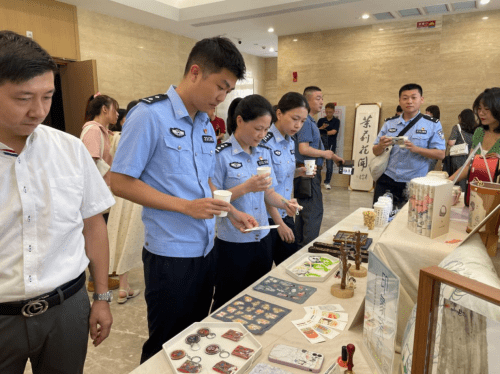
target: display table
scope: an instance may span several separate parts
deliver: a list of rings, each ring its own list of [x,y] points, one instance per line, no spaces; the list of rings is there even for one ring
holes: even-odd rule
[[[462,198],[460,203],[451,208],[450,228],[448,233],[433,239],[415,233],[407,228],[408,216],[408,203],[403,207],[372,248],[374,253],[392,269],[400,277],[400,295],[398,311],[398,325],[396,343],[399,351],[404,331],[413,307],[417,300],[420,269],[438,264],[452,251],[460,245],[467,235],[466,231],[468,214],[468,208],[464,206]],[[454,239],[459,239],[459,243],[445,243]]]
[[[316,292],[303,304],[298,304],[261,293],[253,290],[253,286],[257,284],[269,275],[293,282],[297,282],[286,273],[285,267],[307,251],[312,242],[296,254],[239,294],[234,299],[246,294],[293,310],[286,317],[270,330],[261,335],[254,335],[263,347],[262,355],[254,363],[267,363],[298,374],[304,373],[303,371],[289,367],[270,363],[267,358],[269,353],[274,345],[280,343],[306,349],[324,354],[325,360],[321,373],[325,372],[327,368],[335,362],[340,355],[342,346],[351,343],[355,344],[357,350],[354,356],[355,372],[360,373],[373,373],[369,359],[363,355],[362,348],[362,341],[364,306],[364,300],[366,289],[366,278],[358,278],[354,297],[350,299],[339,299],[332,296],[330,292],[331,285],[340,281],[332,276],[324,282],[303,282],[303,284],[317,288]],[[325,338],[326,342],[318,344],[310,344],[294,326],[290,321],[305,318],[304,306],[331,304],[341,304],[349,316],[349,321],[345,330],[338,336],[331,340]],[[375,244],[386,227],[378,227],[374,230],[366,231],[363,225],[363,217],[362,212],[368,210],[361,207],[315,240],[331,243],[334,235],[339,230],[353,231],[357,230],[368,232]],[[131,373],[135,374],[173,373],[162,350]],[[209,316],[202,321],[208,322],[219,321]],[[396,356],[394,368],[399,367],[399,358]],[[208,367],[206,373],[216,373]]]

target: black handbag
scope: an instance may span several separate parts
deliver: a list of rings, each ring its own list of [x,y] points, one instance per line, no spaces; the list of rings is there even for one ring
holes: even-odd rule
[[[311,198],[312,196],[312,178],[306,178],[298,177],[294,179],[294,198],[298,199],[302,199]]]

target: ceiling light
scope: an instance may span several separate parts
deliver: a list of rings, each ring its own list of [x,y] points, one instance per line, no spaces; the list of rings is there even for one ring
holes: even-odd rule
[[[293,39],[294,42],[297,42],[299,40],[297,39]]]
[[[270,27],[268,30],[268,32],[272,33],[273,31],[274,33],[274,28]]]
[[[367,19],[371,16],[368,14],[363,14],[361,18],[363,19]]]
[[[487,16],[482,18],[483,20],[487,20],[489,18]]]
[[[480,5],[485,5],[489,3],[491,1],[489,0],[480,0]]]
[[[270,47],[269,51],[272,52],[274,52],[275,51],[273,47]]]
[[[384,29],[382,28],[380,28],[379,31],[384,31]]]

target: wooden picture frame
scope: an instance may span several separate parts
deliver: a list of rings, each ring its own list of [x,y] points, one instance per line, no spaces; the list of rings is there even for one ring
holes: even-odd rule
[[[444,284],[454,287],[500,307],[500,289],[493,287],[436,266],[420,269],[417,303],[417,311],[416,315],[412,365],[412,374],[422,374],[430,372],[432,362],[429,358],[433,357],[437,320],[437,315],[441,285]]]

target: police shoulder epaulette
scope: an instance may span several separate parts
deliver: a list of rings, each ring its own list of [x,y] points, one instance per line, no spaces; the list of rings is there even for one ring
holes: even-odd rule
[[[274,136],[275,135],[271,132],[268,132],[268,133],[262,140],[263,143],[268,143]]]
[[[422,117],[425,119],[429,120],[435,123],[439,122],[439,119],[434,118],[430,116],[424,114]]]
[[[156,95],[140,99],[140,101],[145,103],[148,104],[152,104],[161,101],[165,100],[169,97],[168,96],[167,94],[158,94]]]
[[[220,153],[219,152],[224,149],[232,146],[232,143],[228,142],[226,142],[219,144],[216,148],[216,153]]]
[[[385,119],[384,122],[388,122],[387,121],[395,119],[401,117],[398,115],[394,115],[396,116],[390,117]]]
[[[265,145],[261,144],[258,145],[258,146],[266,149],[271,150],[271,148]]]

